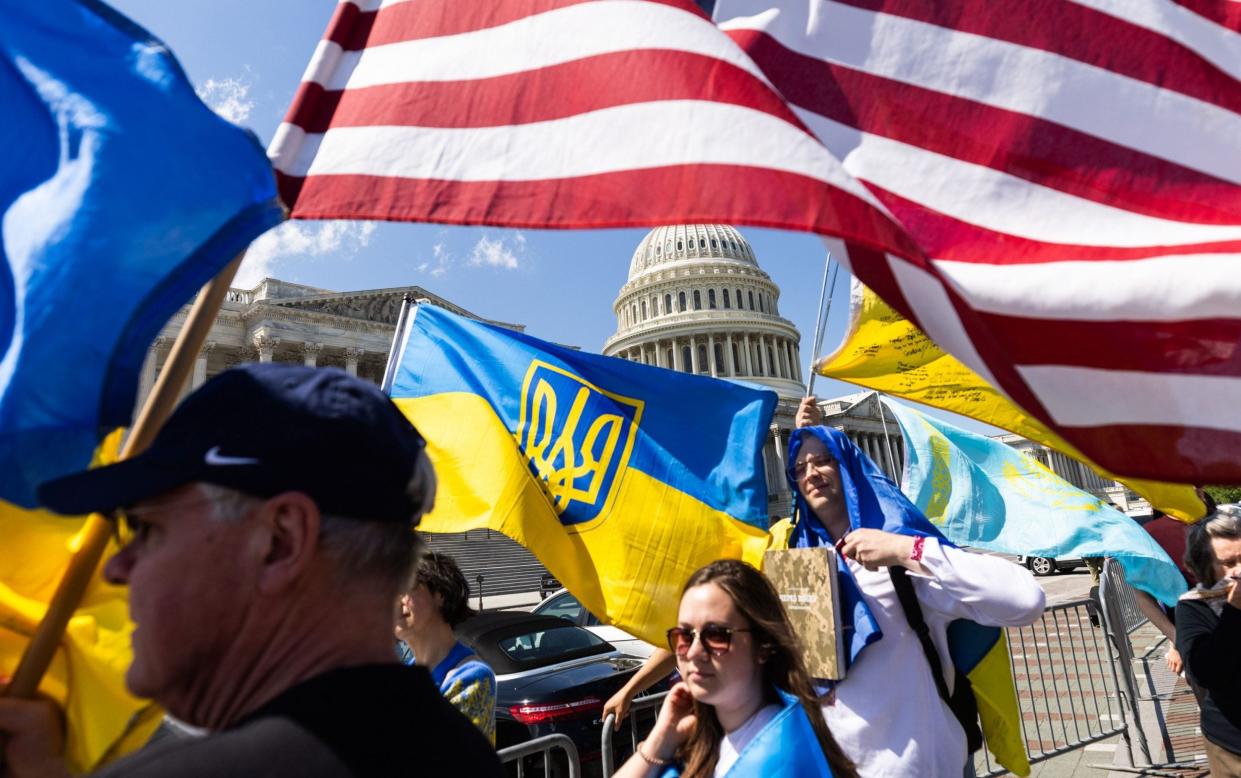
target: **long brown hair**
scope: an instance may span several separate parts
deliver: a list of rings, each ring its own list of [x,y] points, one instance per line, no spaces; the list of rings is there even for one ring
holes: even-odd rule
[[[750,624],[756,650],[767,658],[763,665],[763,687],[768,703],[779,703],[777,688],[796,697],[807,715],[834,776],[841,778],[855,778],[857,774],[853,763],[843,752],[830,733],[822,714],[819,697],[804,664],[801,645],[773,586],[757,569],[740,560],[720,560],[702,567],[691,576],[682,591],[713,582],[729,595],[737,609]],[[712,706],[694,701],[697,726],[678,752],[678,759],[684,764],[682,778],[710,778],[716,766],[723,730]]]

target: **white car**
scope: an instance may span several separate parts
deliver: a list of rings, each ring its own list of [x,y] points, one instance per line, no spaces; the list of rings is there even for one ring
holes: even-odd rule
[[[633,635],[613,626],[604,624],[581,604],[576,597],[565,589],[560,589],[533,609],[532,613],[559,617],[588,630],[614,646],[623,653],[645,659],[655,650],[655,646]]]

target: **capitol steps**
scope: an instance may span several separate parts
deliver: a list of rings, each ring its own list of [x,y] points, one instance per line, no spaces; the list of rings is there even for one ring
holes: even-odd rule
[[[455,558],[470,585],[471,598],[479,597],[477,575],[483,575],[482,595],[490,596],[538,591],[542,574],[548,571],[531,552],[499,532],[488,530],[473,530],[465,533],[421,533],[431,550]]]

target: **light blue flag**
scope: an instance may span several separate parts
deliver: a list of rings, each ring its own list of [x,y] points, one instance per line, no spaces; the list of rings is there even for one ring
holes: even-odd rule
[[[253,136],[216,116],[200,101],[172,54],[159,41],[108,7],[91,0],[42,0],[5,3],[0,20],[0,145],[6,158],[0,178],[0,354],[0,498],[31,508],[37,483],[87,466],[103,431],[129,423],[139,373],[149,343],[172,314],[258,235],[284,219],[269,162]]]
[[[907,443],[903,490],[954,543],[1006,553],[1065,558],[1095,556],[1113,557],[1124,567],[1127,582],[1171,606],[1186,589],[1184,580],[1170,557],[1137,523],[1100,499],[1071,485],[1031,458],[1001,442],[977,435],[894,402],[884,401],[896,417]]]

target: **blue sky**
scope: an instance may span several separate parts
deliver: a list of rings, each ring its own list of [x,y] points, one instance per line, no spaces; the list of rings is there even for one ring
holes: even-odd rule
[[[481,316],[525,324],[532,335],[597,351],[616,328],[611,306],[626,278],[630,257],[647,230],[547,231],[384,223],[294,222],[260,239],[251,249],[239,280],[251,283],[265,276],[341,291],[417,284]],[[335,8],[335,0],[113,0],[112,5],[170,45],[203,98],[218,111],[252,130],[265,146],[284,115],[304,69]],[[742,227],[764,268],[780,288],[780,312],[802,331],[801,354],[811,356],[825,248],[815,235]],[[827,352],[841,339],[847,317],[848,277],[842,272],[824,341]],[[826,398],[856,391],[853,386],[819,378],[815,393]],[[963,425],[980,430],[982,425],[965,421]]]

